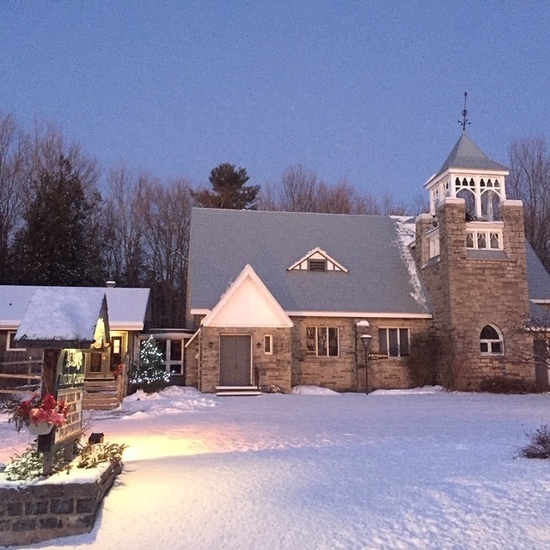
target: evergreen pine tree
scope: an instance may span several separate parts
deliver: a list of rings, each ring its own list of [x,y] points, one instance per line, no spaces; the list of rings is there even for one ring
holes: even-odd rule
[[[35,194],[30,200],[23,215],[24,225],[16,235],[10,254],[10,279],[17,284],[55,285],[66,286],[91,286],[103,284],[105,279],[100,250],[99,232],[95,221],[94,210],[95,206],[86,196],[78,175],[73,170],[70,162],[65,157],[60,157],[55,173],[42,172],[32,186]],[[101,200],[98,193],[95,197],[98,204]]]
[[[142,389],[148,393],[158,391],[168,385],[169,381],[169,373],[166,373],[163,354],[156,345],[153,337],[150,335],[148,339],[142,342],[139,361],[134,364],[130,373],[130,383],[133,389]]]
[[[200,206],[212,208],[239,209],[253,209],[261,186],[249,186],[245,185],[249,178],[245,168],[238,168],[228,163],[222,163],[212,170],[209,178],[213,191],[203,190],[192,192],[192,196]]]

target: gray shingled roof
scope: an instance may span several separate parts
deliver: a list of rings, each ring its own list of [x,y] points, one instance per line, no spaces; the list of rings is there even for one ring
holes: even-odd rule
[[[246,265],[250,264],[285,311],[365,312],[424,314],[429,312],[410,254],[399,238],[399,220],[390,217],[375,216],[206,209],[192,210],[190,248],[190,289],[189,308],[211,310]],[[289,267],[315,247],[319,247],[348,269],[350,273],[287,271]]]
[[[530,245],[526,243],[528,279],[529,293],[529,298],[532,300],[550,300],[550,276],[539,259],[535,252]]]
[[[436,175],[437,176],[441,174],[449,168],[462,169],[497,170],[500,171],[508,169],[504,166],[492,160],[484,154],[472,140],[468,137],[466,133],[462,133],[459,139],[449,155]]]

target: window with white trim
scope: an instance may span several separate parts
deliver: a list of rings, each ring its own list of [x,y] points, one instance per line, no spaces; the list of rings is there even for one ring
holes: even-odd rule
[[[379,353],[385,354],[389,357],[408,357],[410,349],[410,330],[407,328],[380,328],[378,332],[379,340]]]
[[[185,361],[184,346],[185,342],[183,338],[167,338],[159,336],[154,336],[154,342],[159,352],[161,352],[167,372],[176,375],[185,375]],[[141,340],[141,346],[147,341],[144,336]]]
[[[7,334],[6,347],[6,351],[16,351],[23,352],[27,350],[24,348],[15,347],[15,345],[13,341],[14,337],[15,337],[16,331],[8,331]]]
[[[481,354],[503,355],[503,338],[499,331],[493,325],[487,325],[481,330],[480,337],[480,350]]]
[[[481,231],[466,231],[466,246],[471,249],[486,250],[492,249],[493,250],[502,250],[502,235],[500,231]]]
[[[306,347],[307,353],[316,355],[317,356],[324,356],[335,357],[339,356],[339,329],[336,327],[306,327]]]

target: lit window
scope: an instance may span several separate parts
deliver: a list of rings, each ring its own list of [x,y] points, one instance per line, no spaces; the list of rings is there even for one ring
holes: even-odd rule
[[[409,328],[381,328],[378,333],[379,337],[379,353],[388,355],[390,357],[405,357],[409,356]]]
[[[308,353],[318,356],[326,356],[335,357],[339,356],[339,329],[334,327],[306,327],[306,349]]]
[[[494,326],[486,325],[482,330],[480,334],[480,350],[482,354],[503,354],[503,341],[501,336]]]

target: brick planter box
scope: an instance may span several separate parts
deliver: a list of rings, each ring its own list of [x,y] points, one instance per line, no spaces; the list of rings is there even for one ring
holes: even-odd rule
[[[79,483],[75,482],[63,484],[46,482],[34,485],[20,485],[16,487],[0,487],[0,546],[21,546],[56,538],[87,533],[93,529],[97,513],[104,497],[112,486],[116,477],[122,471],[122,464],[109,465],[97,481]]]

